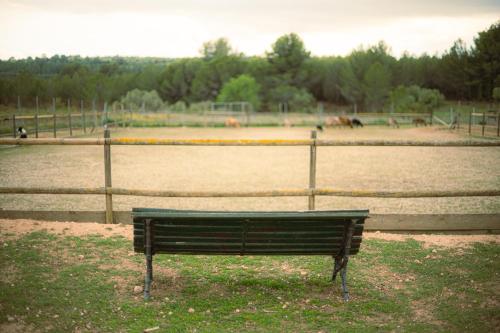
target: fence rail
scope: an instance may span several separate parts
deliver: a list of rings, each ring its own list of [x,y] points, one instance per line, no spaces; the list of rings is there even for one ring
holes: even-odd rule
[[[268,190],[262,191],[170,191],[158,190],[130,189],[111,187],[74,188],[60,187],[0,187],[0,194],[59,194],[82,195],[118,195],[135,196],[158,197],[191,197],[196,198],[219,197],[273,197],[314,196],[364,197],[367,198],[424,198],[447,197],[471,197],[494,196],[500,196],[500,190],[469,190],[439,191],[435,190],[421,191],[386,191],[364,190],[354,189],[350,190],[327,188],[295,189]]]
[[[318,146],[413,146],[436,147],[500,147],[500,140],[434,141],[386,140],[359,140],[355,141],[337,140],[317,140],[315,131],[311,131],[311,139],[295,140],[238,140],[216,139],[169,139],[147,138],[110,138],[110,129],[105,129],[103,138],[58,138],[26,139],[0,138],[0,145],[104,145],[104,158],[105,180],[104,187],[92,188],[34,187],[0,187],[0,194],[65,194],[88,195],[105,195],[106,201],[106,223],[111,223],[115,221],[113,214],[112,195],[121,195],[157,197],[271,197],[304,196],[309,198],[308,210],[315,210],[315,196],[369,197],[374,198],[422,198],[445,197],[465,197],[500,196],[500,189],[443,191],[397,191],[351,190],[316,187],[316,158]],[[111,145],[152,145],[217,146],[310,146],[309,189],[290,189],[255,191],[173,191],[134,189],[128,189],[112,187],[111,176]]]
[[[479,147],[493,147],[500,146],[500,140],[460,140],[438,141],[398,140],[338,140],[304,139],[291,140],[279,139],[173,139],[151,138],[41,138],[37,139],[5,138],[0,138],[0,145],[167,145],[172,146],[177,145],[200,146],[313,146],[416,146],[441,147],[462,147],[466,146]]]

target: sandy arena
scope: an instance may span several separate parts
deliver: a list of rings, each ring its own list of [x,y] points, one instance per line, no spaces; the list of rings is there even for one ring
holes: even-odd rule
[[[259,190],[308,188],[309,147],[197,147],[175,146],[112,146],[112,182],[115,187],[138,189],[184,190]],[[391,190],[455,190],[500,189],[500,149],[467,147],[318,147],[317,186],[344,189]],[[0,147],[0,186],[102,187],[104,181],[103,148],[99,146],[25,146],[21,147]],[[317,209],[368,208],[374,213],[500,213],[500,197],[490,197],[411,199],[388,199],[317,197]],[[197,199],[114,196],[114,210],[127,210],[138,206],[165,208],[227,210],[307,210],[307,197],[249,198],[203,198]],[[309,139],[311,128],[243,128],[235,129],[213,128],[112,129],[112,137],[129,137],[259,139]],[[104,196],[48,195],[0,195],[0,209],[43,210],[104,210]],[[361,129],[330,129],[318,134],[319,138],[335,139],[465,140],[469,138],[437,128],[413,128],[391,129],[384,127],[366,127]]]

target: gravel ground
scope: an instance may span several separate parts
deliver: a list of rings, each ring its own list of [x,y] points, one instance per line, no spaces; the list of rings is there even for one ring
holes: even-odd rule
[[[309,147],[198,147],[176,146],[112,146],[113,186],[126,188],[176,190],[258,190],[304,188],[308,186]],[[500,189],[500,148],[450,147],[318,147],[317,186],[347,189],[393,190],[431,190]],[[84,146],[28,146],[11,148],[0,147],[0,186],[39,186],[102,187],[104,180],[102,147]],[[500,213],[500,197],[482,198],[389,199],[317,197],[317,209],[368,208],[374,213]],[[218,198],[214,199],[154,198],[114,196],[114,210],[126,210],[137,206],[167,208],[229,210],[296,210],[307,209],[307,197],[275,198]],[[118,129],[112,131],[112,137],[215,138],[297,139],[309,138],[310,128],[245,128],[235,129],[213,128],[154,128],[150,129]],[[71,210],[104,210],[103,196],[37,195],[0,195],[0,209]],[[413,128],[391,129],[384,127],[366,127],[361,129],[329,129],[319,134],[319,138],[364,139],[464,140],[468,138],[437,128]]]

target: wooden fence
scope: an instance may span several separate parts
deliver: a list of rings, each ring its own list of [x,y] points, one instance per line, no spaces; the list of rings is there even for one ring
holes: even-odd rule
[[[106,202],[106,223],[114,223],[112,199],[113,195],[149,196],[156,197],[269,197],[300,196],[308,197],[308,206],[310,210],[315,210],[315,196],[338,196],[384,198],[414,198],[500,196],[500,189],[486,190],[436,191],[381,191],[347,190],[316,187],[316,165],[317,147],[322,146],[412,146],[435,147],[500,147],[500,141],[496,140],[419,141],[401,140],[358,140],[354,141],[342,140],[320,140],[316,138],[316,132],[312,131],[310,139],[298,140],[245,140],[189,139],[127,138],[110,138],[110,129],[105,129],[104,138],[84,138],[80,139],[70,138],[19,139],[9,138],[0,138],[0,145],[104,145],[104,158],[105,180],[104,187],[96,188],[26,187],[0,187],[0,194],[66,194],[89,195],[104,195]],[[212,146],[310,146],[309,188],[305,189],[284,189],[268,191],[171,191],[136,189],[128,189],[112,187],[111,168],[111,145],[169,145]]]
[[[82,110],[80,113],[69,113],[65,115],[59,115],[55,113],[51,114],[19,115],[13,115],[9,118],[4,118],[3,121],[9,120],[11,121],[12,133],[11,133],[14,139],[18,136],[17,129],[21,121],[29,120],[34,122],[34,129],[31,131],[35,138],[39,138],[39,133],[44,132],[52,132],[54,138],[57,138],[57,131],[63,129],[69,130],[69,135],[73,137],[73,130],[80,129],[83,133],[87,133],[87,128],[93,132],[97,126],[97,111],[93,111],[92,119],[89,122],[89,117],[88,113]],[[43,119],[52,120],[50,128],[40,129],[40,120]],[[58,122],[62,119],[67,126],[59,126]],[[75,119],[79,119],[80,126],[76,126]]]
[[[18,112],[8,116],[0,118],[0,136],[17,138],[17,129],[20,125],[27,130],[30,137],[38,138],[40,132],[51,132],[56,139],[59,130],[69,131],[71,137],[76,129],[85,134],[89,128],[92,132],[98,127],[107,123],[122,127],[135,126],[141,127],[146,126],[224,126],[226,118],[230,117],[237,119],[242,126],[313,126],[324,123],[327,117],[343,115],[360,119],[365,125],[370,124],[382,125],[387,123],[388,118],[396,118],[400,124],[411,124],[414,118],[423,118],[429,125],[433,123],[432,113],[387,113],[383,112],[371,113],[347,113],[341,112],[329,113],[317,112],[313,113],[301,112],[286,113],[270,112],[235,111],[211,111],[207,110],[195,111],[181,111],[163,110],[155,112],[133,112],[129,110],[108,110],[106,103],[103,110],[89,109],[84,109],[82,104],[80,109],[70,108],[68,103],[68,108],[56,114],[55,103],[50,113],[40,114],[37,108],[34,114],[22,114]]]
[[[496,136],[499,137],[500,135],[500,112],[492,113],[494,112],[484,112],[480,113],[476,112],[470,112],[469,115],[468,130],[468,134],[472,136],[472,131],[473,127],[477,127],[479,126],[482,136],[485,136],[486,129],[488,129],[492,132],[496,131]],[[475,125],[473,119],[478,117],[480,120],[478,125]],[[493,119],[493,125],[491,123]]]

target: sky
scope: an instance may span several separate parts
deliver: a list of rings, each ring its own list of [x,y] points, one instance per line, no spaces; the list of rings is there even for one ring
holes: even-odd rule
[[[353,0],[347,1],[325,0],[114,0],[0,0],[0,59],[49,56],[56,54],[91,56],[152,56],[173,58],[198,56],[202,43],[221,37],[227,38],[234,49],[247,55],[264,55],[279,36],[293,32],[299,34],[308,50],[315,56],[336,55],[346,55],[356,48],[373,45],[382,40],[390,46],[393,55],[401,56],[405,51],[413,55],[428,54],[441,54],[451,47],[452,43],[461,37],[469,46],[478,32],[486,29],[500,19],[500,0]]]

